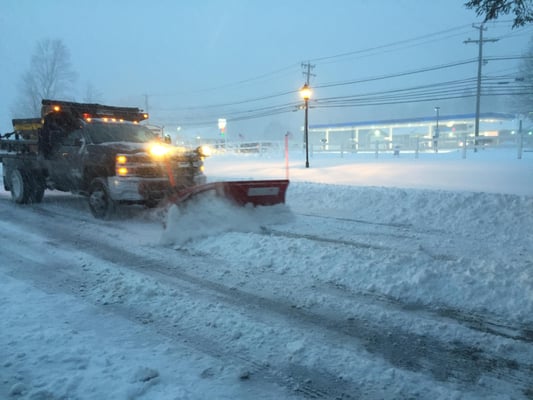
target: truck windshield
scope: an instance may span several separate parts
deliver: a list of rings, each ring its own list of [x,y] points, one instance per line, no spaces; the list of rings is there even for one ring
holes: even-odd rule
[[[157,139],[157,135],[147,128],[141,125],[126,124],[118,123],[92,123],[87,125],[87,131],[90,137],[92,143],[97,144],[112,142],[128,142],[143,143],[152,141]]]

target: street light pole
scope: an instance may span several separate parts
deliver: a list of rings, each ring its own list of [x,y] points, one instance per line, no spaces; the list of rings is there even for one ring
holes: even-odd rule
[[[438,106],[435,107],[436,115],[436,127],[434,135],[434,151],[437,152],[438,152],[438,147],[439,129],[439,113],[440,107]]]
[[[306,82],[300,91],[301,96],[304,100],[305,113],[304,130],[305,149],[306,157],[305,168],[309,168],[308,144],[308,102],[311,96],[311,91],[308,84]]]
[[[309,168],[309,164],[308,147],[308,99],[304,99],[305,101],[305,138],[306,156],[306,160],[305,167],[308,168]]]

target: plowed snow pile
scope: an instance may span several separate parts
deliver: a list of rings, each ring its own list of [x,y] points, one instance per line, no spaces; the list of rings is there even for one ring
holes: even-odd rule
[[[180,246],[197,239],[233,231],[242,232],[260,232],[265,225],[284,223],[291,219],[291,213],[289,207],[283,204],[267,207],[239,207],[234,205],[227,200],[213,195],[203,195],[196,199],[190,200],[184,205],[171,207],[167,215],[166,228],[162,235],[161,243],[165,245],[173,245]]]

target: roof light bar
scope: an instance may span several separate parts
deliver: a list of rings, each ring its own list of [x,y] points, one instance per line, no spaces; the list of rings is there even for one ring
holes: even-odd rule
[[[107,118],[116,121],[124,121],[137,122],[145,120],[149,118],[149,114],[142,111],[141,109],[132,107],[122,107],[110,106],[93,103],[81,103],[43,99],[41,113],[42,117],[52,112],[64,112],[72,114],[76,117],[88,120],[90,118]]]

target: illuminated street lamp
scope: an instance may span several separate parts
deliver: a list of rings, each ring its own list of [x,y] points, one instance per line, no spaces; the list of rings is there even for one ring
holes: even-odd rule
[[[301,88],[300,93],[301,97],[304,99],[305,107],[305,114],[304,135],[305,141],[306,159],[306,163],[304,167],[309,168],[308,145],[308,102],[310,98],[312,93],[310,88],[308,84],[307,83]]]
[[[225,132],[227,123],[226,119],[222,118],[219,118],[218,121],[218,128],[220,132],[220,136],[224,139],[224,147],[226,150],[226,137]]]

